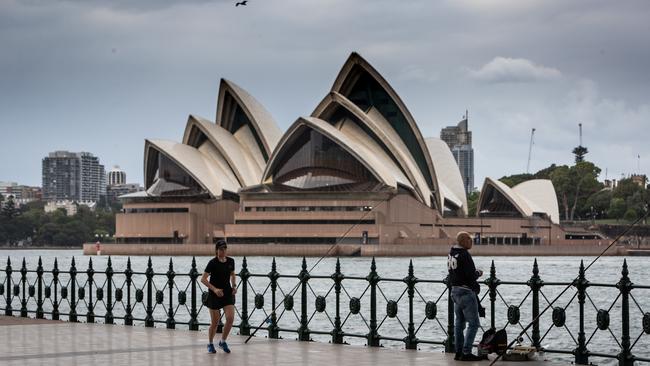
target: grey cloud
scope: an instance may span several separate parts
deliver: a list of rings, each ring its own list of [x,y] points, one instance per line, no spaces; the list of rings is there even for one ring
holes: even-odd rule
[[[232,3],[233,7],[235,5],[235,1],[227,0],[185,0],[181,1],[177,0],[108,0],[57,0],[63,3],[79,4],[88,7],[104,7],[134,12],[141,12],[156,11],[180,5],[213,3],[221,3],[225,4]]]
[[[475,144],[482,163],[477,165],[477,176],[489,176],[496,177],[523,172],[527,158],[530,129],[536,128],[535,142],[532,155],[531,168],[533,172],[546,167],[552,163],[569,164],[573,162],[572,149],[579,144],[578,123],[583,123],[583,143],[590,151],[587,158],[603,169],[601,179],[605,177],[605,168],[609,170],[609,177],[620,177],[621,172],[627,175],[640,171],[648,173],[648,162],[641,160],[642,165],[637,168],[636,155],[649,156],[650,152],[646,141],[650,137],[646,127],[650,118],[650,104],[631,105],[623,100],[604,97],[599,92],[600,86],[592,80],[573,80],[569,84],[554,88],[557,96],[550,105],[549,100],[537,95],[531,96],[539,100],[538,104],[532,103],[521,104],[519,99],[515,100],[511,91],[507,93],[513,100],[509,104],[503,94],[499,96],[500,101],[489,100],[490,110],[482,111],[473,122],[475,133]],[[493,142],[507,140],[507,146]],[[490,126],[480,125],[484,121],[490,121]]]
[[[95,0],[0,0],[0,126],[17,137],[0,145],[0,180],[17,180],[38,185],[41,157],[51,149],[85,149],[98,154],[106,165],[119,164],[129,173],[129,181],[141,181],[143,138],[179,139],[189,112],[213,119],[219,77],[227,77],[245,88],[270,110],[282,129],[312,109],[326,93],[349,52],[358,51],[388,79],[412,112],[425,136],[438,136],[441,127],[454,124],[468,107],[477,155],[477,177],[517,173],[524,170],[530,127],[539,128],[532,166],[538,169],[551,162],[570,163],[570,151],[577,141],[577,121],[585,123],[585,139],[592,157],[612,171],[630,155],[623,149],[609,149],[602,146],[627,146],[645,156],[650,156],[645,144],[648,113],[650,47],[645,47],[650,30],[647,1],[614,2],[597,0],[512,2],[504,0],[434,2],[419,0],[398,3],[389,0],[357,1],[250,0],[247,8],[234,8],[234,1],[218,0],[118,0],[114,2]],[[9,152],[23,147],[19,141],[39,141],[39,150],[17,155]],[[471,71],[485,78],[481,80],[468,77]]]

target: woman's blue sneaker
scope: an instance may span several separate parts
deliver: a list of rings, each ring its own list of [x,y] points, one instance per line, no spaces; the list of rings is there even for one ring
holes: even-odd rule
[[[216,353],[216,350],[213,344],[211,343],[207,345],[208,352],[211,353]]]
[[[231,352],[226,342],[224,341],[219,341],[218,345],[225,353],[229,353]]]

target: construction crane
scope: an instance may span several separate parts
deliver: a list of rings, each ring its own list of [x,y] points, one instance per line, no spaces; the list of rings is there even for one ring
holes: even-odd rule
[[[526,173],[529,174],[530,163],[531,159],[532,149],[534,142],[534,136],[536,129],[534,128],[532,128],[530,140],[528,157]]]

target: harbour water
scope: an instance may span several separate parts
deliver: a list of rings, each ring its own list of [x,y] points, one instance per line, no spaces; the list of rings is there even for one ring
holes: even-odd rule
[[[91,259],[94,272],[94,287],[105,287],[106,277],[105,272],[108,256],[83,256],[80,250],[0,250],[0,269],[5,269],[10,257],[13,271],[11,283],[19,283],[23,257],[28,271],[28,284],[34,284],[36,266],[40,257],[45,271],[52,270],[56,257],[63,287],[69,279],[68,271],[74,256],[76,264],[78,286],[87,286],[87,269]],[[402,279],[408,275],[409,258],[384,258],[376,258],[377,272],[380,278],[377,297],[378,333],[383,336],[402,339],[407,335],[408,302],[405,283],[386,279]],[[589,287],[585,310],[585,329],[589,351],[616,354],[621,346],[621,303],[617,287]],[[341,295],[341,313],[344,332],[356,334],[368,333],[369,294],[367,281],[348,277],[366,277],[370,271],[372,258],[340,258],[341,271],[346,277]],[[447,323],[447,300],[444,283],[417,283],[414,301],[414,321],[418,339],[437,342],[445,340]],[[525,285],[503,284],[498,287],[495,320],[497,327],[506,327],[512,340],[532,318],[530,289]],[[541,257],[537,259],[541,279],[545,282],[540,297],[540,309],[544,309],[577,275],[581,259],[587,266],[595,257]],[[553,349],[571,350],[576,347],[578,309],[575,288],[570,288],[552,306],[566,308],[566,326],[553,327],[550,309],[541,319],[542,346]],[[297,277],[303,260],[295,257],[277,257],[276,262],[277,271],[283,276],[278,281],[277,302],[281,303],[286,294],[294,295],[294,308],[287,312],[281,304],[277,310],[280,329],[297,329],[300,325],[300,291]],[[650,285],[650,271],[643,257],[602,257],[586,272],[586,278],[592,283],[615,285],[620,279],[623,260],[627,260],[630,280],[637,285]],[[311,278],[308,286],[309,329],[330,332],[333,328],[335,302],[332,279],[327,278]],[[644,314],[650,310],[650,290],[634,288],[630,302],[630,332],[634,355],[650,358],[650,335],[643,333],[642,322]],[[504,282],[527,282],[531,277],[534,257],[485,257],[477,256],[474,263],[488,275],[493,260],[497,277]],[[249,281],[248,309],[252,326],[266,326],[265,319],[272,310],[268,277],[251,277]],[[176,322],[188,322],[189,307],[177,305],[177,292],[188,291],[192,257],[172,257],[175,283],[172,296]],[[170,265],[170,257],[151,257],[154,273],[154,291],[163,290],[164,302],[155,305],[153,314],[158,326],[164,327],[168,314],[168,293],[166,273]],[[422,280],[443,280],[447,274],[446,257],[420,257],[412,259],[415,276]],[[312,269],[320,258],[306,258],[306,264],[312,276],[330,276],[335,270],[336,258],[324,258]],[[114,288],[123,288],[127,257],[111,257]],[[271,270],[271,257],[248,257],[247,261],[249,273],[267,275]],[[609,330],[598,330],[596,320],[597,309],[607,309],[611,312]],[[131,266],[134,272],[143,273],[147,267],[148,257],[131,257]],[[519,324],[508,324],[507,311],[510,305],[518,306],[521,314]],[[386,317],[386,305],[389,300],[397,301],[399,311],[396,318]],[[426,319],[425,308],[427,302],[437,302],[437,319]],[[348,303],[353,296],[361,300],[361,314],[350,314]],[[326,295],[326,307],[323,313],[314,311],[315,298]],[[133,313],[136,318],[144,318],[146,301],[134,306]],[[264,294],[264,307],[255,310],[254,293]],[[197,269],[201,274],[210,257],[196,257]],[[433,344],[420,344],[418,348],[442,352],[444,346]],[[138,274],[134,276],[134,288],[143,288],[146,276]],[[95,314],[104,315],[106,303],[101,300],[94,305]],[[208,312],[202,307],[197,318],[203,325],[208,323]],[[483,284],[481,294],[483,306],[489,309],[489,297],[484,297],[488,287]],[[403,342],[383,340],[382,344],[388,347],[405,347]],[[612,359],[591,357],[590,361],[600,364],[615,363]],[[365,338],[345,337],[347,343],[366,344]],[[85,320],[85,302],[81,302],[77,310],[81,321]],[[124,306],[116,304],[114,316],[124,316]],[[312,334],[314,340],[328,342],[331,336]],[[547,358],[571,360],[572,356],[546,354]],[[295,332],[280,332],[282,338],[296,338]],[[12,308],[20,309],[20,301],[13,297]],[[51,284],[52,275],[47,273],[43,277],[46,284]],[[242,264],[242,257],[235,257],[238,273]],[[30,310],[36,309],[35,300],[30,298],[28,305]],[[5,271],[0,271],[0,283],[6,283]],[[481,321],[484,329],[489,328],[489,317]],[[44,303],[45,312],[51,310],[51,300]],[[531,331],[527,331],[523,343],[529,343]],[[5,306],[6,298],[0,295],[0,308]],[[259,330],[258,336],[266,336],[267,330]],[[241,290],[237,299],[238,309],[241,305]],[[62,313],[70,305],[61,303]]]

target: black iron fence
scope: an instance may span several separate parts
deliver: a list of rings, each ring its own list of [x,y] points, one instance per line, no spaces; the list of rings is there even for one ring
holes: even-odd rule
[[[411,261],[403,278],[381,278],[373,258],[367,276],[345,276],[338,259],[331,275],[311,275],[304,257],[298,274],[279,273],[274,258],[269,273],[251,273],[244,257],[239,274],[236,327],[243,336],[255,331],[272,339],[294,333],[301,342],[319,338],[338,344],[363,340],[368,346],[401,345],[408,349],[417,349],[427,345],[440,345],[448,352],[453,352],[454,314],[448,279],[419,279]],[[524,333],[525,341],[548,353],[570,355],[576,364],[588,364],[596,359],[609,359],[623,365],[631,365],[636,361],[650,362],[650,314],[642,308],[648,304],[650,286],[635,285],[630,278],[626,261],[622,265],[621,276],[617,283],[594,283],[587,280],[583,264],[572,282],[546,282],[540,278],[536,260],[528,281],[505,281],[498,278],[494,262],[484,283],[487,288],[481,299],[488,309],[489,328],[506,328],[511,338],[518,334],[545,309],[550,308]],[[59,319],[114,324],[117,320],[126,325],[142,324],[148,328],[160,323],[171,329],[182,326],[194,331],[209,324],[204,304],[207,294],[199,282],[200,273],[193,258],[189,272],[176,274],[171,258],[166,272],[155,272],[150,258],[144,272],[134,271],[128,258],[125,269],[114,270],[110,257],[104,270],[95,272],[91,258],[86,269],[80,272],[73,258],[69,269],[60,269],[56,259],[52,269],[44,270],[40,257],[36,269],[28,269],[24,259],[20,268],[14,269],[9,258],[5,269],[0,270],[0,309],[8,316],[14,316]],[[550,307],[556,296],[567,287],[571,287]],[[544,345],[555,341],[555,346]]]

